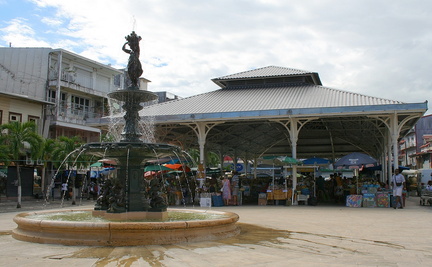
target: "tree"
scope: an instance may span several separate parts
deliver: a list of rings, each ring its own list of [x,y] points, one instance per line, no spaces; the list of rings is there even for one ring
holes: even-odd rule
[[[209,167],[218,167],[218,166],[220,163],[220,157],[216,152],[210,151],[206,154],[206,165]]]
[[[21,208],[21,197],[22,199],[21,190],[21,182],[20,159],[24,156],[30,151],[30,155],[34,158],[38,158],[39,154],[41,150],[40,148],[43,140],[41,136],[37,134],[36,130],[36,126],[34,122],[27,122],[22,123],[18,122],[11,122],[7,124],[0,125],[1,135],[1,139],[2,143],[8,147],[7,151],[9,159],[14,162],[17,169],[17,179],[18,191],[17,208]]]
[[[70,170],[74,167],[86,166],[89,162],[82,160],[86,157],[78,153],[80,147],[83,143],[80,137],[76,136],[72,137],[61,136],[56,140],[56,145],[51,156],[56,159],[61,159],[53,164],[58,168],[64,167],[66,170]],[[75,190],[75,180],[72,176],[71,183],[73,190]],[[73,192],[73,200],[72,204],[75,204],[76,195]]]
[[[194,148],[190,148],[188,151],[188,155],[191,157],[195,164],[196,163],[200,163],[200,154],[199,150]]]
[[[40,155],[40,159],[41,159],[43,163],[42,172],[42,180],[41,184],[43,191],[45,187],[46,188],[47,183],[46,180],[46,167],[53,157],[52,157],[54,150],[56,146],[56,141],[53,139],[44,139],[43,142]],[[48,201],[49,196],[49,192],[46,192],[46,197]]]
[[[205,163],[207,167],[217,167],[220,163],[220,159],[219,155],[215,152],[211,151],[208,151],[205,156]],[[194,162],[199,163],[200,161],[200,153],[198,149],[192,148],[188,150],[188,153],[194,161]]]

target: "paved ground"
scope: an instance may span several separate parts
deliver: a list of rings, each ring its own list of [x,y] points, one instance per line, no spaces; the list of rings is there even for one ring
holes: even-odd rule
[[[432,208],[428,206],[419,206],[419,197],[409,197],[406,209],[378,208],[353,208],[330,206],[258,206],[220,207],[211,209],[231,211],[239,214],[242,232],[239,236],[222,241],[158,246],[126,247],[94,247],[50,245],[30,243],[14,240],[9,233],[16,226],[12,220],[16,213],[15,203],[0,203],[0,266],[157,266],[312,266],[432,266]],[[36,202],[23,202],[23,207],[20,211],[61,207],[58,202],[53,202],[45,206],[43,201]],[[86,201],[76,208],[90,207],[93,201]],[[70,202],[65,202],[64,207],[71,208]]]

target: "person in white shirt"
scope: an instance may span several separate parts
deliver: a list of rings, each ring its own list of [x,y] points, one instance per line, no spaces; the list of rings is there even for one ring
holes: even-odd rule
[[[401,174],[400,174],[398,169],[395,169],[394,174],[392,179],[393,197],[395,197],[394,209],[396,209],[398,206],[398,202],[400,205],[399,209],[403,209],[402,195],[405,188],[405,181],[406,183],[404,176]]]
[[[62,185],[62,194],[63,200],[65,197],[68,201],[70,197],[69,194],[68,189],[68,185],[65,181]]]
[[[426,190],[431,191],[432,191],[432,180],[428,181],[428,183],[426,187]]]

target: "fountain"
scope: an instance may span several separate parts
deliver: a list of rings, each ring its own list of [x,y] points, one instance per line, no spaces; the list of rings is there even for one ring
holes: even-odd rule
[[[138,125],[140,120],[139,112],[142,108],[141,103],[151,101],[158,97],[153,93],[139,89],[139,78],[143,72],[139,58],[140,51],[139,46],[140,37],[134,32],[125,37],[127,41],[123,46],[122,50],[130,55],[127,70],[131,83],[126,89],[120,89],[108,94],[110,98],[123,102],[125,124],[120,142],[108,143],[89,143],[82,146],[79,151],[101,158],[109,158],[117,162],[117,178],[107,179],[102,187],[102,191],[93,210],[65,211],[46,211],[18,214],[14,219],[18,226],[13,231],[13,237],[20,240],[41,243],[50,243],[72,245],[121,246],[167,244],[220,239],[229,237],[239,234],[239,229],[235,224],[238,220],[238,215],[233,213],[203,210],[169,209],[163,193],[163,180],[155,177],[148,182],[144,177],[144,165],[150,160],[178,154],[182,153],[178,147],[166,144],[145,143],[140,140],[141,134]],[[185,220],[172,220],[170,213],[203,215],[201,219]],[[82,219],[82,214],[91,219]],[[69,218],[78,216],[78,220]]]

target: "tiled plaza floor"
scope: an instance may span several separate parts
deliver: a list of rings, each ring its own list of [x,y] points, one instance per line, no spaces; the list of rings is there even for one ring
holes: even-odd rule
[[[419,206],[419,197],[409,197],[406,209],[378,208],[349,208],[341,206],[243,206],[218,207],[211,209],[235,212],[240,216],[239,224],[242,230],[241,235],[226,240],[183,244],[130,247],[98,247],[68,246],[28,243],[13,239],[9,232],[16,227],[13,218],[17,213],[12,203],[0,203],[0,266],[185,266],[340,266],[432,266],[432,208],[428,206]],[[20,212],[31,210],[61,207],[59,203],[53,202],[48,205],[42,202],[23,202],[23,207]],[[91,207],[93,201],[84,201],[76,208]],[[70,202],[65,202],[63,207],[70,208]]]

